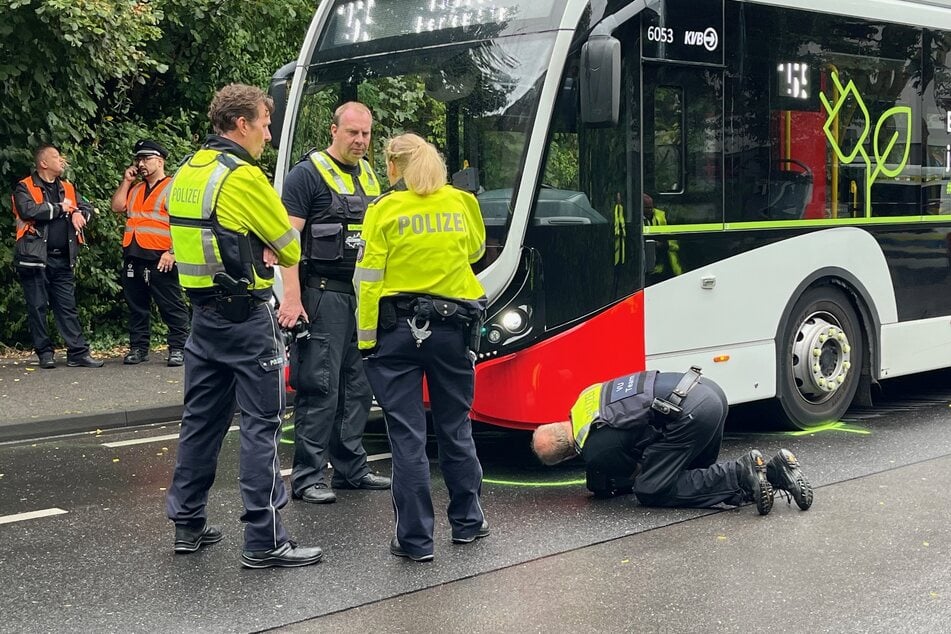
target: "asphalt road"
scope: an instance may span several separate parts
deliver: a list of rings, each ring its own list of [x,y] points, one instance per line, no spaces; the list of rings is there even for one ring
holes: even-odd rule
[[[761,519],[752,508],[705,510],[644,509],[630,496],[597,502],[586,495],[579,465],[543,469],[529,455],[526,435],[492,431],[478,436],[485,473],[483,499],[493,534],[463,548],[450,544],[448,524],[437,514],[435,562],[420,565],[390,556],[386,547],[392,531],[392,509],[387,492],[343,491],[335,505],[313,506],[294,501],[283,512],[293,538],[325,548],[325,561],[311,568],[255,571],[240,568],[241,529],[237,473],[237,433],[228,433],[209,505],[210,518],[226,532],[223,542],[186,557],[172,554],[172,528],[164,516],[163,497],[175,459],[177,424],[0,445],[0,632],[247,632],[279,628],[291,632],[354,631],[412,632],[457,631],[824,631],[851,632],[944,631],[951,613],[951,543],[947,519],[951,491],[951,383],[946,372],[897,384],[883,395],[876,411],[853,410],[842,424],[807,434],[730,433],[721,456],[731,458],[754,446],[769,454],[784,445],[797,453],[817,490],[815,506],[806,513],[779,500],[770,516]],[[366,440],[375,471],[390,473],[385,438],[373,433]],[[448,496],[434,471],[434,506],[444,509]],[[291,444],[283,445],[282,466],[290,466]]]

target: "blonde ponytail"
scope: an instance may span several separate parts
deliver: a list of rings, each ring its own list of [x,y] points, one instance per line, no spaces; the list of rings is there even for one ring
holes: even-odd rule
[[[391,138],[388,142],[385,149],[387,161],[392,161],[409,190],[419,195],[427,195],[435,192],[447,183],[447,168],[444,160],[433,145],[416,134],[408,133]]]

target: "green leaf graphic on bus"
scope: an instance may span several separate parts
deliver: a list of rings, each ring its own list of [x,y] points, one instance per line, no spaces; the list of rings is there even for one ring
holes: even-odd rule
[[[871,216],[871,201],[872,185],[879,175],[894,178],[904,170],[910,154],[910,132],[912,124],[912,109],[907,106],[895,106],[884,112],[875,124],[872,143],[875,165],[874,170],[872,159],[864,147],[871,130],[871,119],[868,109],[852,80],[843,87],[837,72],[831,72],[831,78],[838,96],[832,105],[823,93],[819,94],[820,100],[828,115],[823,130],[833,151],[842,163],[852,163],[859,155],[866,166],[865,193],[865,217]],[[847,151],[839,145],[839,126],[861,128],[852,147]],[[901,141],[905,135],[900,151],[900,158],[896,158],[896,148]]]
[[[867,108],[853,81],[849,81],[845,88],[841,85],[837,73],[833,72],[831,78],[836,88],[836,92],[839,96],[835,104],[830,104],[824,94],[820,92],[819,97],[829,116],[823,128],[832,149],[843,163],[852,163],[858,155],[862,156],[866,164],[870,166],[870,160],[864,148],[864,144],[871,131],[871,119]],[[844,109],[853,111],[852,117],[844,117],[839,123],[849,127],[854,124],[857,129],[861,126],[852,148],[847,154],[840,145],[831,129]],[[856,106],[850,109],[845,107],[852,101]]]
[[[873,148],[877,165],[871,180],[874,181],[879,173],[894,178],[902,172],[908,160],[911,146],[908,137],[912,124],[912,109],[907,106],[896,106],[884,112],[877,123],[873,137]],[[892,156],[893,151],[903,133],[906,137],[901,158],[896,162]],[[881,132],[883,127],[888,123],[889,118],[893,118],[890,137],[881,146],[879,141],[883,141]],[[889,167],[889,157],[891,163],[893,167]]]

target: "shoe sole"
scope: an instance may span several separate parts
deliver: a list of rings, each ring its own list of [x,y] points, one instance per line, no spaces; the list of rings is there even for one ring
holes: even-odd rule
[[[391,548],[390,551],[391,554],[397,557],[409,559],[415,562],[427,562],[435,560],[433,554],[421,555],[416,556],[411,554],[404,551],[397,551]]]
[[[796,502],[800,509],[804,511],[809,509],[813,503],[814,495],[811,485],[802,473],[795,455],[790,450],[782,449],[770,462],[771,464],[782,463],[775,468],[781,470],[784,487],[773,485],[774,491],[787,491]],[[776,460],[777,456],[780,460]]]
[[[242,566],[253,569],[260,569],[274,567],[280,567],[287,568],[308,566],[320,562],[322,558],[322,554],[306,559],[292,561],[274,558],[260,559],[249,559],[242,555],[241,560]]]
[[[773,504],[773,489],[767,478],[767,468],[765,460],[761,452],[754,450],[750,452],[753,463],[754,470],[757,475],[759,487],[759,491],[755,501],[757,510],[759,514],[765,516],[771,511]]]
[[[490,536],[490,532],[486,531],[487,532],[480,532],[475,535],[471,537],[466,538],[462,537],[452,537],[451,539],[452,543],[457,544],[468,544],[480,539]]]
[[[69,367],[79,367],[94,368],[98,368],[103,367],[103,364],[95,364],[91,365],[87,364],[74,363],[68,362],[67,365]]]
[[[210,545],[220,542],[224,535],[220,535],[212,538],[200,538],[197,543],[175,542],[174,549],[175,553],[184,554],[194,553],[204,546]]]

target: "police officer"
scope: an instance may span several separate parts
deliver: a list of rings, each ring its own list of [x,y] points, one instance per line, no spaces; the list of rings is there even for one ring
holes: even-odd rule
[[[767,515],[773,506],[773,489],[784,491],[805,511],[812,505],[813,492],[793,453],[783,448],[767,464],[760,451],[753,449],[735,461],[717,462],[728,406],[724,392],[710,379],[700,377],[700,369],[693,368],[687,373],[640,372],[588,387],[582,392],[570,412],[570,420],[541,426],[534,431],[532,448],[543,463],[554,464],[580,454],[586,464],[588,488],[600,497],[633,490],[641,504],[648,506],[709,507],[721,503],[736,505],[754,501],[760,514]]]
[[[19,182],[14,189],[13,209],[16,220],[16,239],[13,262],[25,295],[28,323],[40,367],[44,369],[55,368],[54,351],[47,327],[47,310],[51,308],[58,329],[67,346],[67,366],[99,368],[104,363],[92,357],[80,325],[75,299],[74,270],[80,245],[84,243],[83,230],[94,209],[77,193],[73,184],[62,178],[67,163],[55,146],[46,144],[40,146],[34,153],[35,170]]]
[[[386,146],[387,175],[393,188],[369,207],[362,234],[365,244],[353,278],[358,294],[358,346],[369,355],[366,359],[367,376],[385,416],[392,454],[394,507],[396,526],[389,552],[416,561],[432,561],[434,516],[430,492],[429,462],[426,455],[426,419],[422,399],[422,378],[426,376],[439,454],[439,462],[450,496],[448,511],[453,543],[466,544],[490,534],[480,502],[482,471],[472,438],[469,414],[473,396],[473,363],[470,353],[470,338],[479,334],[485,292],[469,265],[482,258],[485,248],[485,231],[478,203],[472,195],[448,185],[445,163],[434,147],[414,133],[394,137]]]
[[[359,234],[368,203],[380,193],[380,185],[369,163],[363,158],[370,144],[372,119],[369,109],[359,102],[347,102],[336,109],[330,129],[332,141],[326,151],[311,151],[289,173],[282,194],[293,226],[303,233],[303,263],[283,271],[284,292],[278,316],[281,326],[292,327],[300,318],[309,322],[310,338],[296,340],[291,351],[291,383],[295,390],[295,454],[291,481],[293,497],[312,503],[333,503],[337,496],[327,485],[327,457],[335,470],[330,484],[336,489],[389,489],[390,479],[370,472],[362,440],[372,398],[356,343],[355,300],[352,280],[358,249]]]
[[[168,202],[172,239],[182,285],[186,288],[194,309],[191,333],[185,347],[185,403],[176,468],[167,497],[166,514],[176,525],[174,551],[187,554],[223,538],[220,529],[206,524],[208,492],[214,480],[218,455],[237,403],[240,409],[240,485],[245,511],[241,518],[246,524],[242,565],[253,568],[302,566],[318,562],[323,554],[318,547],[300,547],[290,541],[277,511],[288,502],[277,454],[284,400],[284,356],[275,316],[268,302],[274,271],[264,264],[275,260],[284,267],[297,262],[300,252],[297,232],[290,226],[283,205],[257,163],[267,141],[273,102],[259,88],[233,83],[219,90],[213,100],[208,114],[216,133],[180,168],[172,184]]]
[[[129,328],[130,350],[123,360],[123,364],[132,365],[147,361],[150,343],[150,303],[153,298],[168,329],[168,367],[183,366],[183,349],[188,333],[188,313],[184,303],[171,243],[167,207],[167,194],[171,178],[165,175],[164,167],[168,152],[160,143],[150,139],[136,141],[132,165],[125,169],[122,180],[112,198],[112,210],[126,213],[126,223],[123,238],[124,264],[121,278],[125,297],[130,311]]]

